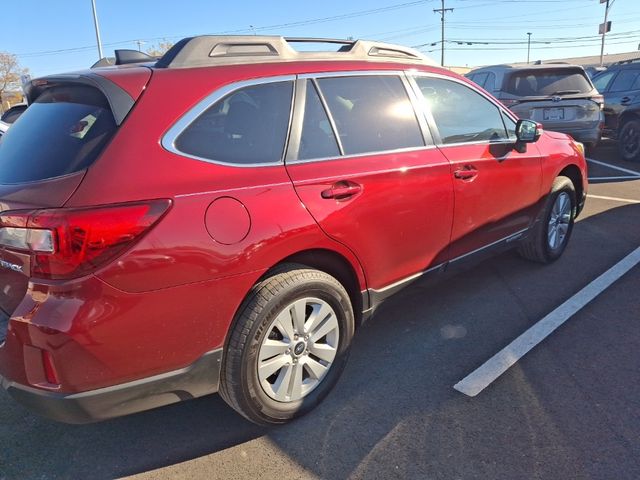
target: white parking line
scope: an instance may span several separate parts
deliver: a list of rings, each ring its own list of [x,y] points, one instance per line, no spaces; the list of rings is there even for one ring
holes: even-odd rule
[[[631,253],[535,324],[473,372],[452,387],[469,396],[475,396],[483,390],[550,334],[632,268],[640,262],[640,246]]]
[[[586,160],[596,164],[610,168],[616,170],[626,173],[631,174],[629,175],[640,177],[640,172],[639,172],[621,167],[603,162],[595,159],[587,158]]]
[[[617,197],[602,196],[596,195],[588,194],[588,197],[598,199],[611,201],[625,203],[636,204],[640,204],[640,200],[635,200]]]
[[[591,181],[616,180],[633,180],[640,179],[640,177],[630,176],[631,175],[627,175],[625,176],[601,177],[589,177],[588,180]]]

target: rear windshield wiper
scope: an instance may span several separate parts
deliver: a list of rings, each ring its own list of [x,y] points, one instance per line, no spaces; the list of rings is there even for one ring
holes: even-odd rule
[[[555,95],[572,94],[576,94],[583,93],[579,90],[559,90],[554,92],[550,95]]]

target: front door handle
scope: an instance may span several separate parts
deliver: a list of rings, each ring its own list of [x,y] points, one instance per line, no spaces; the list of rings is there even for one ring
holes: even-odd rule
[[[354,196],[362,191],[362,186],[358,184],[352,182],[344,181],[340,181],[335,183],[328,189],[322,191],[321,194],[322,198],[327,199],[333,199],[340,200],[348,198]]]
[[[626,96],[621,99],[621,104],[626,104],[631,102],[631,97],[627,96]]]
[[[465,180],[469,181],[474,179],[478,174],[478,170],[474,166],[470,165],[466,165],[461,168],[454,171],[454,177],[458,179]]]

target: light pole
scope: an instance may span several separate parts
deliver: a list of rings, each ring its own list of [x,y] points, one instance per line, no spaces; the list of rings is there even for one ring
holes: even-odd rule
[[[530,62],[530,54],[531,38],[532,32],[527,32],[528,38],[527,58],[527,64],[531,63]]]
[[[601,43],[600,62],[600,66],[603,66],[603,60],[605,41],[605,37],[607,32],[608,26],[607,22],[609,10],[615,1],[616,0],[600,0],[600,3],[606,3],[604,21],[602,25],[602,38]]]
[[[99,60],[103,58],[102,44],[101,41],[99,29],[98,18],[97,16],[95,0],[91,0],[92,2],[92,6],[94,23],[96,35],[97,44],[99,56]]]

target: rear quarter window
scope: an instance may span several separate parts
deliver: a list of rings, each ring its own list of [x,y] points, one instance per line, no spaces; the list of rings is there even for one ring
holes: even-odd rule
[[[204,112],[177,137],[174,145],[178,151],[201,159],[230,164],[270,164],[282,161],[289,121],[293,88],[291,80],[253,85],[236,90],[215,103]]]
[[[2,138],[0,145],[0,184],[12,184],[38,181],[70,174],[87,168],[93,163],[116,130],[116,125],[107,101],[103,94],[95,88],[81,85],[66,85],[52,87],[44,91]]]
[[[577,69],[547,69],[543,70],[525,70],[512,73],[506,83],[505,92],[513,95],[522,96],[548,96],[552,95],[588,93],[592,90],[592,86],[583,70]]]

